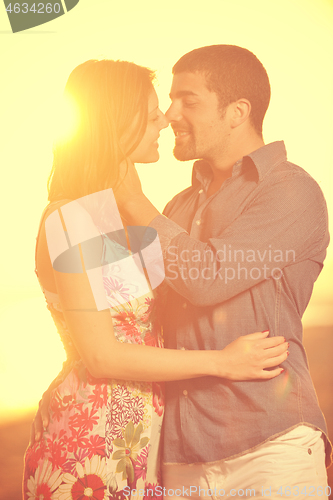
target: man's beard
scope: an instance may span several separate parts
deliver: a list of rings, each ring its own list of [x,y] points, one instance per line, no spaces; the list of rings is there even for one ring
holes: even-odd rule
[[[174,146],[173,153],[175,158],[180,161],[185,161],[197,159],[196,150],[196,146],[194,138],[192,134],[186,144],[181,145],[176,143],[175,148]]]

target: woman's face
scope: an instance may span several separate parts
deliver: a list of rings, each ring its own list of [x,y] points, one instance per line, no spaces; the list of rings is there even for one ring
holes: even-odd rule
[[[148,100],[148,121],[146,130],[144,136],[139,144],[129,157],[133,163],[152,163],[158,161],[159,157],[158,146],[158,139],[160,134],[160,130],[167,127],[169,123],[164,114],[160,110],[157,95],[153,89]]]

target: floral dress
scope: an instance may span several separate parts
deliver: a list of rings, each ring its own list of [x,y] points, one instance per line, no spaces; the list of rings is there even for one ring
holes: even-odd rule
[[[73,344],[56,294],[43,290],[47,303],[68,355],[62,371],[51,386],[50,423],[41,440],[28,448],[25,455],[25,466],[23,482],[23,500],[99,500],[147,497],[154,497],[161,488],[159,449],[164,404],[163,389],[161,383],[135,382],[93,378],[87,370]],[[131,294],[134,283],[123,281],[116,264],[110,266],[103,278],[114,326],[114,334],[119,342],[141,344],[162,347],[161,330],[157,322],[152,320],[154,298],[151,291],[135,300]]]

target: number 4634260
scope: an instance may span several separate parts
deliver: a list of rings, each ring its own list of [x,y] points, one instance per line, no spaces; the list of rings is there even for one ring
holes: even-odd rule
[[[59,3],[52,4],[50,3],[45,4],[43,3],[37,3],[39,4],[33,3],[29,10],[29,5],[26,3],[21,3],[23,4],[17,3],[13,4],[13,8],[11,3],[7,6],[6,11],[10,13],[26,13],[30,12],[37,13],[47,13],[49,14],[53,12],[57,14],[60,13],[61,7]]]

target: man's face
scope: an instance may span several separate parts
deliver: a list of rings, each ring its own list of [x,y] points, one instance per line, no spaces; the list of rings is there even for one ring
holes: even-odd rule
[[[175,141],[174,156],[179,160],[183,161],[195,159],[204,159],[213,163],[220,160],[227,147],[230,134],[230,129],[228,125],[227,120],[220,108],[217,94],[208,90],[206,83],[206,78],[204,74],[198,72],[192,73],[185,72],[174,75],[170,96],[172,102],[166,114],[167,117],[170,122],[176,137]]]

